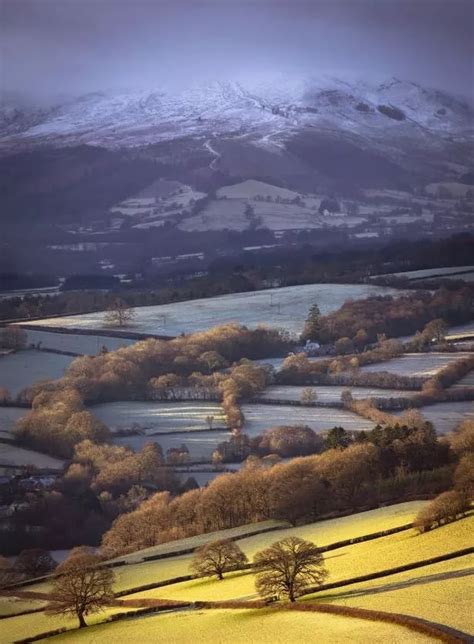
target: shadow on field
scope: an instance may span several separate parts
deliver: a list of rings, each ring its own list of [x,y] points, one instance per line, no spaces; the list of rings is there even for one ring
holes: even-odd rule
[[[383,585],[349,591],[338,594],[324,594],[318,595],[318,599],[322,599],[338,600],[360,596],[371,595],[402,589],[410,587],[434,582],[466,577],[474,574],[474,567],[471,568],[448,572],[428,575],[420,577],[416,577],[403,581],[383,584]]]

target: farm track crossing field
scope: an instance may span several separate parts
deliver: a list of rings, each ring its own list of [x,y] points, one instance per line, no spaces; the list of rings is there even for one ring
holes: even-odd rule
[[[133,344],[136,340],[95,335],[86,335],[70,333],[59,333],[30,329],[26,326],[28,344],[38,345],[41,342],[41,349],[49,349],[59,351],[65,351],[80,354],[97,355],[104,346],[111,352],[121,347]]]
[[[41,380],[50,379],[57,379],[63,376],[65,370],[73,358],[69,356],[55,354],[34,350],[23,350],[15,353],[0,357],[0,387],[4,387],[8,389],[12,395],[17,395],[22,390]]]
[[[145,334],[155,334],[176,335],[204,330],[216,325],[231,322],[237,322],[253,327],[260,325],[275,327],[282,327],[297,333],[301,332],[310,306],[316,302],[323,314],[336,310],[348,299],[356,299],[380,295],[400,296],[405,292],[398,289],[362,284],[313,284],[243,293],[237,293],[211,298],[195,300],[157,306],[139,307],[135,309],[136,314],[130,327],[122,329]],[[90,314],[60,318],[43,319],[34,323],[52,327],[95,329],[104,329],[104,311]]]
[[[431,422],[438,433],[441,434],[452,431],[461,421],[468,419],[474,419],[474,401],[463,401],[459,402],[446,402],[438,403],[420,408],[420,411],[427,420]]]
[[[450,353],[433,352],[429,353],[407,353],[401,356],[382,363],[378,363],[361,366],[361,372],[388,372],[403,376],[424,377],[428,378],[434,375],[440,370],[456,360],[473,356],[468,352],[456,352]]]
[[[417,392],[404,390],[388,389],[382,389],[363,387],[323,386],[318,385],[310,388],[317,393],[317,401],[327,403],[340,402],[342,391],[350,390],[354,399],[383,398],[397,398],[401,397],[408,398],[413,396]],[[271,400],[280,400],[297,401],[301,400],[301,393],[309,387],[293,386],[270,386],[258,397]]]
[[[474,631],[474,620],[472,608],[472,594],[474,590],[474,555],[469,555],[437,564],[375,580],[308,596],[309,601],[316,599],[324,603],[333,602],[338,605],[393,612],[398,612],[440,623],[471,633]]]
[[[340,426],[347,430],[369,430],[374,427],[374,423],[346,410],[338,409],[311,407],[303,407],[288,405],[247,404],[242,406],[245,421],[243,431],[250,436],[256,436],[269,428],[281,425],[306,425],[318,432]]]
[[[286,644],[290,641],[306,644],[317,642],[324,644],[339,642],[386,644],[433,642],[431,638],[414,632],[400,626],[332,615],[313,613],[299,613],[268,608],[264,609],[210,610],[170,612],[137,620],[125,620],[111,624],[84,629],[71,635],[59,635],[54,641],[73,641],[81,644],[109,641],[125,642],[136,641],[147,643],[159,641],[187,644],[191,642],[206,644],[210,642],[243,644],[256,643]]]

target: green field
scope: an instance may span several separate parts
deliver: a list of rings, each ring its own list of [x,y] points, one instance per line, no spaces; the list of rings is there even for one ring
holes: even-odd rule
[[[361,575],[368,574],[468,547],[472,544],[472,536],[474,528],[474,515],[433,531],[419,535],[413,529],[371,541],[364,542],[328,552],[324,559],[329,573],[328,583]],[[135,594],[132,598],[155,598],[179,600],[244,600],[256,598],[253,573],[246,571],[227,575],[222,581],[211,579],[197,579]],[[244,548],[248,555],[251,549]]]
[[[45,606],[47,603],[40,600],[25,600],[14,597],[0,597],[0,616],[9,615],[14,615],[25,611],[32,610]]]
[[[12,617],[1,620],[0,625],[0,640],[1,644],[10,644],[15,641],[48,631],[64,627],[69,628],[76,628],[78,624],[77,618],[64,618],[60,616],[50,616],[40,612],[16,617]],[[86,618],[88,623],[93,624],[104,620],[109,615],[123,611],[125,609],[113,608]]]
[[[147,642],[163,636],[165,641],[261,642],[306,641],[398,642],[429,641],[401,627],[332,615],[275,612],[275,608],[258,612],[250,610],[179,611],[146,618],[127,620],[74,633],[74,641],[95,642],[103,638]],[[469,575],[472,571],[472,557],[464,557],[373,581],[315,594],[301,599],[414,615],[468,632],[472,629],[469,607]],[[378,571],[468,547],[472,542],[474,519],[473,515],[433,531],[419,535],[411,529],[392,535],[329,551],[325,557],[330,582]],[[424,502],[412,502],[293,528],[284,528],[267,533],[239,539],[238,543],[251,560],[256,551],[283,537],[293,535],[312,540],[320,546],[410,523]],[[224,580],[198,579],[133,594],[123,599],[222,600],[248,600],[256,598],[253,572],[244,571],[226,575]],[[116,568],[116,591],[188,574],[192,555],[188,554],[150,562],[134,563]],[[1,642],[8,642],[63,626],[75,628],[76,620],[51,617],[38,613],[3,620]],[[1,612],[18,612],[11,600],[1,598]],[[49,591],[49,582],[43,582],[27,589],[42,592]],[[116,608],[91,618],[91,622],[103,620],[106,615],[121,610]],[[27,609],[38,602],[25,602]],[[258,616],[258,630],[255,625]]]
[[[317,599],[325,603],[332,602],[339,605],[407,614],[444,624],[470,633],[474,632],[474,622],[472,606],[472,598],[474,591],[474,556],[470,555],[380,579],[309,596],[308,600]]]
[[[292,613],[273,609],[257,610],[220,610],[180,611],[145,618],[126,620],[103,626],[99,626],[74,633],[74,643],[96,643],[106,641],[127,642],[169,642],[185,644],[195,642],[208,644],[212,642],[220,644],[228,642],[246,644],[254,642],[265,643],[280,643],[297,642],[303,644],[342,642],[363,643],[434,642],[432,639],[401,627],[358,619],[312,613]],[[71,636],[66,635],[55,638],[54,642],[71,641]]]
[[[320,546],[326,545],[337,541],[352,538],[402,525],[413,521],[419,509],[423,506],[425,502],[408,502],[341,518],[328,520],[302,526],[274,531],[241,539],[237,542],[250,559],[257,551],[280,539],[293,535],[312,540]],[[121,590],[188,574],[192,555],[185,555],[167,559],[116,568],[117,580],[117,589]],[[184,545],[189,545],[189,539],[162,545],[155,548],[173,547],[178,548],[179,544]],[[129,557],[141,557],[141,552]],[[243,526],[240,530],[244,531]]]
[[[146,557],[171,553],[178,553],[189,548],[196,548],[215,539],[242,537],[250,533],[271,528],[284,527],[289,524],[284,521],[269,520],[267,521],[245,525],[216,532],[198,535],[183,539],[165,543],[155,546],[137,551],[133,553],[112,559],[111,561],[124,561],[132,563],[141,562]]]

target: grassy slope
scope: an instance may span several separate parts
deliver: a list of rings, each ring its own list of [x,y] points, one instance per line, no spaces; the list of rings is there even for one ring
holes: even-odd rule
[[[39,600],[26,600],[20,599],[13,597],[0,597],[0,616],[13,615],[24,611],[31,610],[45,606],[47,603]]]
[[[411,530],[372,541],[357,544],[329,552],[325,558],[330,582],[344,579],[381,570],[467,547],[471,545],[474,526],[474,516],[465,519],[431,532],[420,535]],[[199,579],[172,585],[159,589],[146,591],[133,595],[133,598],[146,598],[155,597],[179,600],[246,599],[255,598],[254,576],[251,572],[230,574],[222,581],[211,579]]]
[[[0,642],[3,644],[9,644],[17,640],[35,635],[39,633],[64,627],[73,628],[77,626],[77,619],[73,618],[64,618],[60,616],[50,616],[40,612],[22,616],[9,618],[5,619],[0,622]],[[88,623],[93,624],[101,621],[108,615],[120,612],[124,610],[116,607],[94,615],[91,615],[86,619]]]
[[[435,564],[427,567],[377,580],[309,596],[307,600],[317,600],[353,607],[404,613],[440,623],[468,632],[474,632],[474,620],[472,608],[472,598],[474,590],[474,556],[466,556],[461,558]]]
[[[193,612],[186,611],[165,614],[137,620],[128,620],[101,627],[93,628],[74,634],[74,642],[87,643],[107,641],[129,641],[152,642],[160,641],[187,644],[191,642],[207,643],[211,642],[222,643],[228,642],[247,644],[251,642],[286,643],[292,641],[300,643],[328,642],[369,642],[373,643],[430,642],[431,638],[420,635],[401,627],[330,615],[276,612],[270,609],[260,610],[216,610]],[[54,642],[72,641],[72,636],[59,636]]]
[[[162,544],[134,552],[130,554],[119,557],[111,561],[140,562],[145,557],[160,554],[178,552],[188,548],[194,548],[214,539],[230,538],[239,537],[260,530],[277,527],[284,527],[289,524],[284,521],[269,520],[262,522],[241,526],[217,532],[209,533],[200,535]]]
[[[409,502],[345,517],[315,523],[302,526],[274,531],[238,540],[239,545],[250,559],[259,550],[282,538],[293,535],[312,540],[321,546],[340,540],[351,538],[394,527],[408,523],[413,520],[424,502]],[[117,590],[125,589],[167,579],[173,577],[189,574],[189,566],[192,556],[185,555],[177,557],[122,567],[116,569],[117,579]]]

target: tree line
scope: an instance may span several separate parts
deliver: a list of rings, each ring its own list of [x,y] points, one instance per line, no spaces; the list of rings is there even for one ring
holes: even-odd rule
[[[435,494],[449,488],[463,467],[462,458],[473,449],[474,427],[471,423],[460,428],[452,447],[448,439],[438,439],[429,423],[412,429],[406,427],[376,428],[371,435],[344,448],[338,447],[318,455],[298,458],[286,464],[281,463],[270,467],[254,459],[242,470],[233,474],[223,474],[214,480],[205,488],[189,491],[176,498],[165,492],[158,493],[144,501],[133,511],[118,517],[103,538],[102,547],[109,557],[181,538],[269,519],[285,519],[294,524],[314,521],[321,517],[389,501],[424,494]]]

